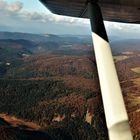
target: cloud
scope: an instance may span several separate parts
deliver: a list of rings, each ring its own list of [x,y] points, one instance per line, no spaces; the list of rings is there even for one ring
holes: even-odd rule
[[[19,16],[25,19],[30,20],[36,21],[40,21],[44,19],[43,15],[37,12],[35,12],[23,11],[22,14],[21,12]]]
[[[31,11],[25,10],[23,3],[21,1],[17,1],[10,3],[3,0],[0,0],[0,15],[3,15],[12,17],[12,16],[17,18],[17,20],[19,20],[24,21],[22,20],[33,22],[48,23],[52,23],[52,22],[56,24],[64,24],[70,26],[68,25],[75,26],[87,26],[85,25],[89,26],[89,20],[85,19],[82,19],[73,17],[69,17],[57,15],[50,13],[44,13]]]
[[[17,20],[22,20],[20,21],[26,20],[24,21],[29,21],[44,23],[52,22],[56,24],[64,24],[69,25],[80,26],[89,25],[89,23],[87,19],[78,19],[78,18],[62,16],[49,13],[44,13],[31,11],[25,10],[23,3],[21,1],[17,1],[10,3],[6,1],[2,0],[0,0],[0,15],[8,16],[12,17],[12,16],[17,18]]]
[[[80,25],[84,24],[82,25],[87,24],[89,25],[89,21],[86,19],[77,18],[73,17],[69,17],[57,15],[53,15],[51,18],[52,21],[54,22],[58,22],[62,23],[65,22],[71,24],[79,24],[77,25],[82,24]]]
[[[0,8],[1,12],[9,13],[12,12],[18,13],[17,12],[21,11],[21,10],[23,7],[23,3],[19,1],[16,1],[12,3],[9,3],[3,0],[0,0]]]
[[[17,12],[21,11],[21,10],[23,7],[23,3],[22,3],[18,1],[17,1],[12,4],[7,6],[7,10],[13,12]]]
[[[90,29],[90,23],[88,19],[84,19],[71,17],[62,16],[49,13],[45,12],[33,11],[26,9],[27,8],[20,0],[12,2],[8,2],[5,0],[0,0],[0,16],[2,20],[0,21],[1,25],[10,25],[10,27],[12,27],[16,26],[16,28],[19,27],[19,29],[28,28],[34,27],[34,30],[36,30],[36,24],[40,29],[42,28],[49,27],[46,29],[56,30],[60,30],[60,25],[61,26],[63,30],[69,30],[71,33],[72,31],[72,27],[75,31],[76,32],[77,30],[77,35],[80,30],[81,30],[81,33],[83,28],[83,33]],[[140,32],[140,25],[122,24],[123,23],[108,22],[106,21],[105,23],[107,30],[110,34],[114,34],[115,32],[119,34],[121,32],[127,32],[131,30],[131,31]],[[54,28],[49,28],[52,27]],[[58,29],[55,28],[57,27]],[[39,0],[35,0],[37,1]]]
[[[80,26],[89,25],[89,20],[85,19],[82,19],[71,17],[62,16],[53,14],[48,14],[36,12],[24,11],[21,12],[19,16],[23,19],[26,20],[34,21],[35,23],[35,21],[45,23],[51,22],[52,24],[52,22],[58,24],[74,25],[75,26],[79,25]]]
[[[138,24],[123,23],[115,22],[111,22],[105,21],[105,25],[108,31],[112,33],[115,31],[116,32],[127,32],[125,33],[134,32],[139,32],[140,34],[140,25]]]

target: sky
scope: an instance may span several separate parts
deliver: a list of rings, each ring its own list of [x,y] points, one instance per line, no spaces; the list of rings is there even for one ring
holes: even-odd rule
[[[46,7],[39,2],[39,0],[0,0],[0,31],[22,32],[34,33],[41,34],[69,34],[82,35],[86,35],[91,33],[90,24],[88,19],[84,19],[69,17],[55,15],[50,12]],[[105,24],[108,34],[113,36],[117,35],[128,36],[132,33],[135,34],[131,37],[136,37],[140,36],[140,25],[135,25],[119,23],[105,21]]]

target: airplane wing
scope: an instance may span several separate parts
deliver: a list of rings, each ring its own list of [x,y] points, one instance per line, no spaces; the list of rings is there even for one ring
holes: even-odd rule
[[[103,19],[109,21],[114,21],[130,23],[140,23],[140,0],[99,0],[99,2],[98,2],[101,8],[103,16]],[[46,5],[49,10],[54,13],[60,15],[62,15],[76,17],[88,18],[87,6],[88,0],[39,0],[45,5]]]

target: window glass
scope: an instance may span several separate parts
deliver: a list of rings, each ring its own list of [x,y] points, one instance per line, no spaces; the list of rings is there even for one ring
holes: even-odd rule
[[[21,0],[17,1],[13,0],[0,0],[0,85],[0,139],[7,140],[11,139],[18,140],[26,140],[30,139],[41,140],[47,139],[48,140],[96,140],[108,140],[108,133],[105,118],[98,75],[91,34],[91,30],[89,20],[62,16],[54,15],[48,10],[37,0]],[[140,139],[140,69],[140,25],[109,22],[105,21],[105,24],[111,45],[113,56],[122,90],[131,128],[135,140]]]

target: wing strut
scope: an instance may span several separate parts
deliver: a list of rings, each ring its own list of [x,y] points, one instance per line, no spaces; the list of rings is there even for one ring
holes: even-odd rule
[[[132,135],[128,121],[128,117],[126,111],[122,94],[115,66],[113,59],[111,50],[110,46],[106,32],[101,11],[99,6],[97,2],[94,2],[90,0],[88,3],[88,9],[90,18],[92,33],[94,48],[96,58],[97,66],[100,82],[101,89],[106,119],[109,135],[109,139],[112,140],[133,140]]]

